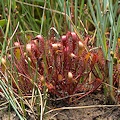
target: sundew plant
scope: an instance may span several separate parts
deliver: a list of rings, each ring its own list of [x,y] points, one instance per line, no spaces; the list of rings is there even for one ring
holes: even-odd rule
[[[60,100],[69,105],[77,103],[82,98],[97,91],[102,91],[106,98],[110,103],[116,103],[119,101],[120,73],[120,4],[118,0],[95,0],[97,1],[90,0],[86,1],[86,0],[49,0],[24,0],[26,1],[18,0],[1,0],[0,3],[0,93],[5,99],[4,103],[0,106],[2,110],[7,105],[10,113],[11,106],[21,120],[28,119],[32,113],[35,119],[43,119],[48,107],[47,102],[51,100],[55,101]]]

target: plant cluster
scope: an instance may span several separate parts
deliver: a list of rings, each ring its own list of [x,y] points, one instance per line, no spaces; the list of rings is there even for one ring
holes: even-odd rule
[[[67,32],[67,34],[66,35],[62,35],[59,39],[52,35],[48,40],[44,40],[44,38],[40,35],[38,35],[33,39],[25,45],[24,45],[19,42],[15,42],[14,44],[13,53],[13,58],[12,56],[8,54],[7,57],[11,63],[12,61],[13,78],[17,78],[17,80],[13,79],[12,81],[12,85],[14,89],[15,92],[21,91],[23,93],[27,95],[31,93],[34,86],[38,87],[42,91],[47,88],[50,94],[55,96],[55,98],[62,98],[69,102],[73,102],[89,94],[94,91],[101,85],[102,81],[106,79],[106,83],[108,83],[107,78],[108,80],[107,60],[104,59],[103,54],[101,48],[94,48],[90,47],[89,42],[89,37],[87,36],[84,41],[80,40],[76,33],[74,32]],[[120,64],[119,63],[119,46],[118,44],[116,51],[117,51],[115,56],[111,51],[111,56],[113,57],[114,63],[114,72],[113,76],[114,82],[114,86],[118,88],[119,86],[119,73],[120,75],[119,68]],[[1,68],[2,72],[5,72],[5,66],[8,66],[8,62],[6,65],[6,62],[4,58],[2,58],[2,64]]]
[[[100,74],[100,67],[102,70],[102,66],[106,66],[104,60],[99,57],[103,58],[101,50],[90,50],[87,46],[88,37],[86,37],[84,42],[79,39],[75,32],[67,32],[67,34],[62,36],[58,39],[56,37],[52,36],[47,40],[45,41],[43,37],[40,35],[37,36],[28,43],[25,45],[23,45],[19,42],[15,42],[13,51],[14,51],[13,57],[10,55],[7,56],[7,60],[8,59],[12,62],[13,76],[14,77],[16,76],[17,80],[12,80],[12,84],[15,91],[16,92],[20,91],[25,94],[30,94],[34,86],[39,87],[40,90],[47,88],[50,94],[54,95],[58,98],[67,98],[64,100],[71,102],[76,101],[76,99],[79,99],[94,91],[95,90],[101,85],[104,74],[105,73],[101,73],[101,77],[99,74]],[[5,70],[4,66],[1,66],[3,73]],[[5,65],[5,60],[3,57],[2,63]],[[101,56],[98,55],[98,52],[101,53]],[[99,72],[98,69],[98,62],[99,64]]]

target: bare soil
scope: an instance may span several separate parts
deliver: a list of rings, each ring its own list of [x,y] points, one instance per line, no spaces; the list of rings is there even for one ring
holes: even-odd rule
[[[43,120],[120,120],[120,107],[95,107],[91,108],[86,108],[70,109],[66,110],[66,109],[61,110],[48,113],[49,114],[46,114]],[[65,103],[59,102],[58,101],[51,104],[50,105],[51,108],[53,109],[57,108],[64,107],[64,105],[68,107],[73,107],[83,106],[100,105],[105,105],[106,103],[106,102],[105,98],[103,94],[98,93],[96,94],[91,94],[80,100],[79,101],[77,104],[73,104],[68,106],[69,105],[65,105]],[[14,111],[8,112],[8,106],[0,111],[0,120],[19,120],[19,119]],[[30,116],[26,119],[29,120],[38,120],[34,118],[35,117]],[[1,105],[1,101],[0,103]]]
[[[47,118],[44,120],[120,120],[120,107],[119,107],[113,106],[115,107],[100,107],[86,108],[82,107],[84,108],[73,109],[75,108],[67,110],[55,111],[49,114]],[[99,94],[93,94],[89,95],[84,98],[80,100],[79,99],[79,103],[75,105],[71,105],[71,107],[74,106],[72,107],[84,106],[101,105],[105,105],[107,101],[106,101],[104,96],[105,95],[97,93]],[[60,107],[60,105],[55,106],[58,107],[56,106]]]

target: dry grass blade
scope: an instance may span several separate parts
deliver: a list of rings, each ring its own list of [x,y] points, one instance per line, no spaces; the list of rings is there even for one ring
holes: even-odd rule
[[[67,110],[74,109],[72,110],[77,109],[82,109],[95,108],[99,108],[103,107],[101,108],[106,107],[120,107],[119,103],[118,105],[94,105],[88,106],[84,106],[70,107],[64,107],[52,109],[45,113],[46,114],[48,114],[55,111]]]

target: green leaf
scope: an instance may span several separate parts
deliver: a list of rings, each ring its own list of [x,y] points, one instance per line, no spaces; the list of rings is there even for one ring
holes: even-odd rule
[[[2,27],[6,24],[6,20],[5,19],[1,19],[3,20],[0,20],[0,26]]]

